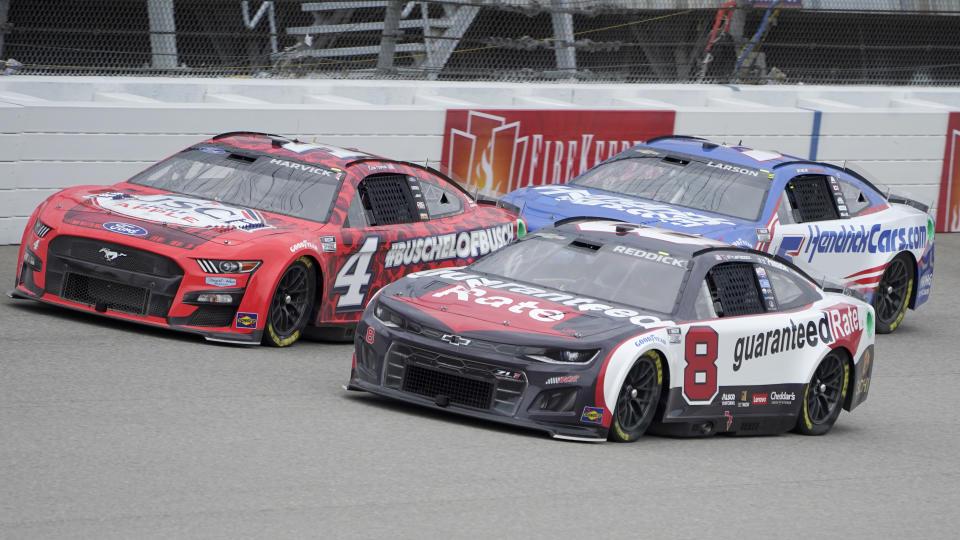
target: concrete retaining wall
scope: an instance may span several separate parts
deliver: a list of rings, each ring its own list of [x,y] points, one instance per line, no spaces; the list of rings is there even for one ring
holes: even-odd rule
[[[0,243],[16,243],[34,206],[56,190],[74,185],[115,183],[190,144],[217,133],[236,130],[264,131],[349,147],[416,162],[440,162],[446,109],[524,108],[541,110],[578,109],[676,110],[675,132],[827,161],[841,162],[865,172],[890,189],[934,206],[938,194],[949,111],[960,111],[960,89],[859,87],[644,85],[605,85],[405,82],[401,81],[251,80],[53,77],[0,77]]]

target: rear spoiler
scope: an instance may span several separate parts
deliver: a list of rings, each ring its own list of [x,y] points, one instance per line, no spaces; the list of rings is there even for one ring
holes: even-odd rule
[[[913,207],[925,213],[929,211],[929,206],[918,201],[908,198],[904,196],[893,194],[889,194],[887,197],[887,201],[891,203],[903,204],[909,206]]]

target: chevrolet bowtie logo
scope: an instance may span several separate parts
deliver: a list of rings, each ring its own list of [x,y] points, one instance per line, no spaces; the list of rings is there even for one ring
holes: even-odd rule
[[[463,338],[457,335],[446,334],[442,336],[441,340],[455,346],[468,345],[472,342],[470,339]]]

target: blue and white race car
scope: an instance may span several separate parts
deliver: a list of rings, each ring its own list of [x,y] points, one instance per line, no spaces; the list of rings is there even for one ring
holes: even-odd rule
[[[863,176],[846,168],[771,152],[718,144],[699,138],[667,135],[623,151],[565,184],[524,187],[504,196],[500,204],[521,214],[531,231],[569,217],[590,216],[641,223],[704,236],[777,255],[817,277],[822,277],[863,293],[876,309],[878,333],[890,333],[899,326],[908,308],[915,309],[929,298],[933,276],[934,254],[934,225],[925,205],[902,197],[886,195]]]

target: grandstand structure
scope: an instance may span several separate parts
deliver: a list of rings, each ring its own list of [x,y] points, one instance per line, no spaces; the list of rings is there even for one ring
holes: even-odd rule
[[[96,2],[0,0],[0,60],[5,62],[3,73],[42,74],[293,77],[312,78],[660,83],[754,83],[955,85],[960,82],[960,4],[954,0],[444,0],[428,2],[400,0],[312,1],[283,0],[100,0]]]

